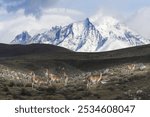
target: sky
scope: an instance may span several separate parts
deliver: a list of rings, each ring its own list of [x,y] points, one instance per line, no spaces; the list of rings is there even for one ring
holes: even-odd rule
[[[14,39],[16,35],[22,32],[23,31],[27,31],[32,35],[33,35],[37,33],[51,28],[52,26],[59,25],[63,26],[76,21],[83,20],[88,17],[91,17],[97,15],[101,12],[105,15],[113,16],[115,17],[122,22],[123,22],[129,27],[137,32],[146,38],[150,38],[150,0],[0,0],[0,43],[8,43]]]

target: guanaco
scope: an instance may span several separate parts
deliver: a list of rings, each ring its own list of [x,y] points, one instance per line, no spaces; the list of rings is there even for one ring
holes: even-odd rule
[[[68,80],[68,76],[65,71],[65,68],[62,68],[62,71],[64,76],[65,84],[63,85],[67,86],[68,82],[69,78]]]
[[[87,87],[88,89],[90,84],[94,84],[94,85],[99,83],[102,79],[102,73],[99,74],[101,75],[91,75],[86,78],[87,83]]]
[[[135,70],[135,64],[131,64],[127,66],[129,70],[133,70],[131,71]]]
[[[32,88],[33,89],[35,84],[38,84],[36,85],[41,86],[41,84],[45,84],[46,82],[40,78],[36,76],[34,72],[32,72],[30,73],[32,77],[31,76]]]
[[[49,82],[51,86],[53,82],[60,82],[61,80],[61,78],[57,75],[50,73],[49,72],[48,68],[47,70],[46,68],[46,73],[45,74],[48,80],[48,84]]]

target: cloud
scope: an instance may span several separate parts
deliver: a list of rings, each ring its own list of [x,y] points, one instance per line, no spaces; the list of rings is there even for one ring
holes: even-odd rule
[[[15,12],[21,9],[23,9],[26,16],[27,15],[31,15],[29,14],[36,16],[36,17],[40,17],[42,14],[42,10],[45,9],[46,9],[52,6],[60,0],[1,0],[0,5],[1,7],[6,8],[8,12]]]
[[[44,11],[43,14],[40,19],[35,18],[34,16],[30,15],[28,17],[24,15],[24,10],[19,10],[14,13],[10,12],[9,13],[4,9],[0,11],[0,37],[3,37],[1,38],[0,39],[0,43],[8,43],[14,39],[16,35],[21,33],[23,31],[27,31],[32,35],[34,35],[36,33],[41,32],[41,31],[50,29],[53,26],[57,26],[55,25],[61,26],[68,25],[68,24],[73,22],[77,20],[76,18],[78,18],[82,16],[84,14],[76,10],[68,9],[67,10],[58,8],[52,9],[51,8],[49,9]]]
[[[133,29],[146,38],[149,38],[150,40],[150,22],[149,24],[150,20],[150,14],[149,16],[150,12],[150,7],[144,7],[139,10],[126,21],[127,24]]]
[[[51,9],[44,10],[43,13],[45,13],[50,14],[48,13],[55,14],[62,14],[75,15],[83,15],[83,13],[79,11],[71,9],[63,8],[49,8]]]
[[[90,16],[91,21],[99,25],[100,24],[102,24],[100,23],[109,18],[109,20],[112,19],[112,23],[115,19],[115,21],[123,23],[125,18],[116,11],[115,10],[111,10],[102,8],[98,10],[94,15]]]

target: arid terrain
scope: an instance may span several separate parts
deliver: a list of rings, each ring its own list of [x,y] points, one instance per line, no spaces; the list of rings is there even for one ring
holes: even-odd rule
[[[127,99],[134,100],[139,100],[143,99],[146,100],[150,99],[150,45],[136,47],[114,51],[97,53],[76,53],[63,48],[50,45],[35,44],[33,45],[10,45],[0,44],[0,99],[19,100],[33,99],[48,100],[55,100],[59,99],[66,100],[73,100],[71,99],[80,100],[85,100],[89,99],[96,100],[105,100],[109,99],[120,100]],[[88,88],[86,79],[92,75],[100,75],[102,72],[102,79],[96,84],[92,84]],[[50,85],[47,81],[46,72],[45,74],[47,68],[50,73],[54,74],[61,78],[60,82],[54,82]],[[46,82],[40,84],[36,82],[32,88],[32,76],[30,73],[31,71],[41,80]],[[65,84],[65,79],[63,73],[64,71],[68,78],[67,86]],[[130,65],[134,65],[133,69],[128,68]]]

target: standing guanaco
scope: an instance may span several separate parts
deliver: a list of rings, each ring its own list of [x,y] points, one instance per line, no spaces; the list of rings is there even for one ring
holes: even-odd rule
[[[69,78],[68,80],[68,76],[65,71],[65,68],[63,66],[62,71],[64,76],[65,84],[63,85],[67,86],[68,82]]]
[[[131,65],[127,65],[128,71],[130,73],[135,70],[136,65],[134,64],[129,64]]]
[[[46,69],[46,73],[45,74],[48,80],[48,84],[49,82],[51,86],[52,84],[52,83],[56,82],[60,82],[61,80],[61,78],[59,76],[52,73],[50,73],[48,69]]]
[[[95,85],[99,83],[102,79],[102,73],[99,74],[101,75],[91,75],[86,78],[87,83],[87,87],[88,89],[90,85],[93,84]]]

